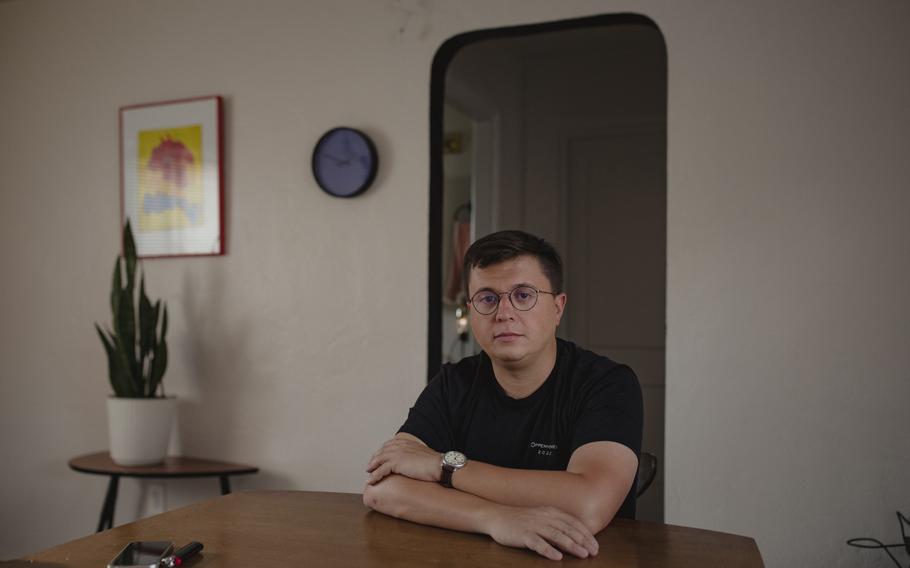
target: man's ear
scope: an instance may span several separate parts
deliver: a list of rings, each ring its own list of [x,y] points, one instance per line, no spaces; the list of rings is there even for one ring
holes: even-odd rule
[[[557,319],[556,323],[558,327],[560,322],[566,306],[567,300],[567,296],[564,292],[554,296],[557,313]]]

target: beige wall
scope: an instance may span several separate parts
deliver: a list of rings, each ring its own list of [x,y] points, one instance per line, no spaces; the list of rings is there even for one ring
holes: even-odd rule
[[[667,521],[755,536],[769,566],[854,565],[870,555],[842,545],[849,536],[894,536],[893,510],[910,508],[910,451],[905,420],[910,388],[905,361],[910,330],[910,286],[908,166],[910,5],[903,2],[696,2],[522,1],[182,2],[9,0],[0,4],[0,264],[3,268],[0,351],[0,418],[5,464],[0,473],[0,558],[22,554],[92,532],[103,493],[103,481],[66,470],[67,457],[106,447],[104,400],[108,390],[102,353],[90,324],[105,317],[108,275],[118,231],[116,109],[124,104],[215,93],[226,96],[229,255],[221,258],[148,262],[150,291],[171,304],[173,355],[166,386],[181,397],[181,448],[187,453],[257,463],[263,474],[236,482],[238,490],[264,487],[359,491],[367,454],[398,425],[424,379],[427,205],[429,69],[434,52],[445,39],[465,30],[631,10],[652,17],[665,34],[669,58],[667,430]],[[362,127],[376,138],[383,163],[376,187],[356,200],[334,200],[317,190],[309,172],[309,153],[319,134],[338,123]],[[215,483],[168,484],[168,507],[216,494]],[[124,486],[119,520],[138,514],[139,484]],[[407,311],[385,300],[392,292],[413,294],[419,309]]]

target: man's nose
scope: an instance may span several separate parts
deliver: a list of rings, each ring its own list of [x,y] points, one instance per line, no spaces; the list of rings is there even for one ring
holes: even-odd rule
[[[509,295],[502,295],[496,309],[495,316],[497,320],[513,319],[515,309],[511,302]]]

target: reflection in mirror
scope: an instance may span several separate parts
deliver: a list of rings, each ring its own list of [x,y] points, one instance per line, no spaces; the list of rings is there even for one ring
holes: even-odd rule
[[[471,118],[452,104],[446,104],[444,110],[443,166],[444,170],[442,248],[440,253],[442,260],[442,300],[443,362],[454,362],[475,352],[475,346],[470,334],[467,318],[466,303],[462,265],[465,253],[473,238],[472,229],[472,136],[473,124]]]
[[[666,140],[667,56],[662,34],[649,19],[628,14],[474,32],[455,37],[441,47],[434,62],[431,107],[431,192],[430,250],[439,256],[430,257],[428,359],[430,377],[438,371],[440,362],[454,361],[478,351],[469,335],[461,335],[456,310],[462,304],[460,258],[469,242],[499,229],[523,229],[552,242],[564,257],[567,307],[557,335],[634,368],[639,378],[645,403],[644,450],[663,458],[666,261]],[[662,521],[663,501],[662,477],[659,471],[653,487],[638,503],[638,518]]]

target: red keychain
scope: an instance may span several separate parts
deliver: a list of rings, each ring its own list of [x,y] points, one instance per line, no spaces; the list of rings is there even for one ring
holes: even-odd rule
[[[175,568],[181,566],[184,562],[203,549],[203,544],[197,541],[193,541],[183,547],[169,557],[162,559],[161,565],[167,568]]]

